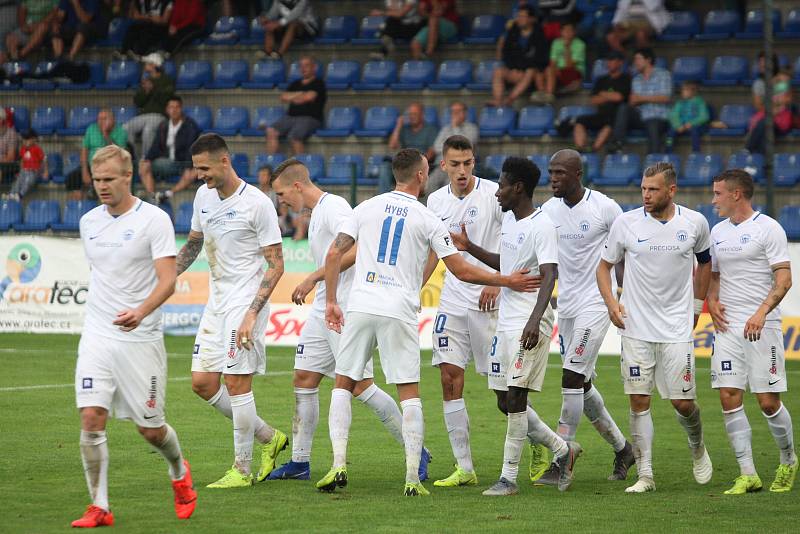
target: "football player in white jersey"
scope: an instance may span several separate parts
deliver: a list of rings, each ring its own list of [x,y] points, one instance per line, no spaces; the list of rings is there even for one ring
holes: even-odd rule
[[[101,204],[80,219],[80,232],[90,269],[90,278],[84,327],[79,344],[75,378],[76,397],[81,419],[80,451],[92,503],[82,517],[72,523],[72,527],[91,528],[114,525],[114,517],[109,508],[107,476],[109,461],[106,427],[109,412],[113,409],[117,418],[133,420],[141,434],[167,461],[175,497],[175,511],[179,518],[188,519],[195,508],[197,495],[193,488],[189,464],[183,458],[176,431],[165,421],[165,400],[167,373],[167,358],[163,340],[161,306],[174,292],[176,278],[174,229],[168,216],[157,207],[137,199],[130,192],[133,168],[130,154],[120,147],[109,145],[97,151],[91,161],[93,185]]]
[[[274,204],[264,193],[240,179],[231,165],[229,150],[223,138],[216,134],[204,134],[197,139],[191,148],[194,167],[205,186],[198,189],[194,201],[191,231],[177,258],[178,275],[186,270],[204,246],[210,269],[209,297],[195,339],[192,363],[192,387],[193,391],[233,422],[234,464],[223,477],[207,486],[211,488],[232,488],[252,485],[254,480],[261,481],[274,469],[276,455],[286,447],[288,440],[284,433],[271,427],[258,416],[252,389],[253,374],[264,374],[266,365],[265,338],[269,313],[268,299],[283,273],[282,241]],[[259,471],[255,477],[250,473],[254,438],[263,444]]]
[[[726,430],[740,468],[740,475],[726,494],[737,495],[760,490],[762,483],[755,469],[751,445],[751,428],[743,406],[744,391],[748,388],[754,393],[780,452],[780,460],[770,492],[786,492],[791,490],[798,468],[798,459],[794,450],[792,420],[787,408],[781,403],[780,394],[788,390],[784,359],[784,344],[779,304],[792,286],[790,258],[786,233],[778,222],[752,208],[753,182],[751,175],[740,169],[725,170],[714,179],[712,201],[720,216],[728,218],[716,225],[711,232],[712,275],[707,304],[716,330],[713,347],[711,367],[711,385],[719,390]]]
[[[416,199],[424,192],[428,177],[428,162],[418,150],[404,148],[395,155],[391,166],[398,186],[394,191],[373,197],[356,207],[352,216],[340,231],[328,252],[325,265],[326,301],[326,322],[328,327],[342,334],[339,353],[336,359],[336,374],[329,415],[329,424],[334,456],[332,469],[317,484],[317,488],[328,492],[347,484],[346,453],[351,417],[351,399],[356,383],[364,378],[367,365],[377,342],[383,371],[389,383],[396,384],[403,414],[402,431],[406,454],[406,479],[404,495],[413,496],[430,494],[419,481],[418,471],[423,444],[424,426],[421,401],[419,397],[420,358],[417,313],[424,269],[430,248],[460,280],[487,285],[508,285],[518,290],[533,289],[535,281],[523,269],[506,276],[486,271],[468,263],[458,254],[442,221]],[[343,255],[358,241],[352,288],[348,298],[346,319],[338,303],[337,293]]]
[[[498,287],[482,286],[462,282],[446,271],[433,330],[433,365],[440,368],[445,423],[456,463],[456,469],[449,477],[434,482],[434,486],[445,487],[477,484],[470,447],[469,420],[463,394],[466,366],[473,359],[476,372],[486,376],[488,354],[497,319]],[[449,184],[430,194],[426,206],[437,215],[451,232],[459,232],[463,223],[476,244],[494,253],[498,252],[502,213],[495,197],[498,184],[472,175],[475,163],[472,143],[465,136],[455,135],[446,139],[443,144],[441,167],[449,179]],[[466,253],[462,253],[466,261],[476,265],[481,262]],[[425,280],[430,269],[437,264],[433,261],[424,275]]]
[[[549,173],[554,196],[541,207],[557,227],[559,240],[558,329],[560,350],[562,359],[562,406],[557,433],[567,441],[574,441],[582,412],[586,416],[600,434],[614,449],[615,455],[613,471],[608,480],[625,480],[630,466],[635,462],[632,448],[607,410],[602,396],[592,382],[599,351],[611,322],[597,286],[595,270],[613,222],[622,212],[618,204],[602,193],[582,186],[582,162],[580,154],[573,150],[561,150],[554,154],[549,163]],[[542,478],[558,478],[557,464],[551,464],[551,468]],[[616,264],[617,281],[621,288],[622,264]]]
[[[291,460],[273,471],[267,479],[308,479],[310,475],[310,461],[313,436],[319,420],[319,401],[318,388],[323,376],[334,377],[335,359],[338,352],[340,335],[326,327],[324,318],[325,308],[324,262],[326,253],[339,231],[354,211],[344,198],[321,190],[310,180],[308,169],[297,159],[289,159],[279,165],[274,172],[271,183],[279,201],[298,213],[304,209],[311,210],[308,237],[310,249],[318,268],[296,287],[292,294],[293,301],[301,306],[308,294],[316,287],[313,304],[302,330],[296,350],[294,372],[295,412],[293,430]],[[365,378],[356,384],[353,395],[375,413],[392,436],[403,446],[401,412],[395,400],[373,382],[372,365],[369,361],[365,370]],[[344,258],[337,291],[340,305],[345,310],[347,297],[351,287],[354,269],[350,269],[355,260],[355,247]],[[427,465],[430,454],[423,448],[420,466],[420,480],[427,478]]]
[[[713,468],[704,443],[699,407],[696,402],[693,330],[701,313],[710,278],[711,266],[709,228],[704,215],[674,203],[677,177],[672,164],[660,162],[645,169],[641,184],[644,207],[622,214],[614,221],[597,269],[597,283],[613,324],[618,327],[622,340],[621,370],[625,391],[630,401],[630,427],[639,480],[625,491],[629,493],[655,491],[652,464],[653,423],[650,411],[652,389],[656,386],[662,398],[669,399],[676,411],[676,417],[686,432],[693,461],[693,474],[698,484],[705,484],[711,480]],[[618,302],[613,293],[610,269],[624,259],[624,289]],[[698,265],[693,277],[695,257]]]
[[[554,318],[550,300],[558,274],[558,241],[556,227],[542,210],[534,208],[533,194],[541,174],[537,166],[527,158],[509,157],[504,162],[496,195],[498,203],[505,214],[501,229],[500,253],[493,253],[478,246],[469,240],[465,224],[461,228],[461,234],[451,234],[457,247],[502,273],[526,267],[541,277],[541,288],[537,292],[523,293],[504,288],[500,295],[500,307],[495,335],[490,346],[488,384],[496,393],[499,408],[507,417],[507,428],[501,477],[493,486],[482,493],[488,497],[518,494],[517,478],[522,446],[527,438],[552,450],[560,477],[547,482],[565,492],[571,483],[574,463],[582,450],[577,443],[567,442],[546,426],[528,403],[528,390],[541,391],[548,359]]]

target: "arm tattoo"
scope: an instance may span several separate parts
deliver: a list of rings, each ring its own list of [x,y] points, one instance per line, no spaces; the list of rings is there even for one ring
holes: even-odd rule
[[[256,295],[249,308],[257,314],[260,312],[268,300],[282,275],[284,271],[284,263],[281,244],[267,246],[263,248],[263,254],[268,266],[268,268],[260,285]]]
[[[176,261],[177,275],[182,274],[195,260],[203,247],[204,239],[202,235],[198,238],[189,233],[187,241],[181,249],[178,254]]]
[[[345,252],[351,248],[355,243],[355,241],[352,236],[344,233],[339,233],[335,240],[334,245],[339,251]]]

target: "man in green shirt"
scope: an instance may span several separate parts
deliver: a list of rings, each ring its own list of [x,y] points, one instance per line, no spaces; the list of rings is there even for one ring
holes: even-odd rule
[[[577,91],[581,86],[581,81],[585,77],[586,65],[586,44],[576,36],[574,24],[567,22],[562,25],[561,36],[552,42],[550,52],[550,64],[547,71],[546,92],[548,101],[553,101],[556,89],[564,93]]]
[[[97,121],[87,127],[84,136],[80,156],[80,167],[69,173],[66,178],[66,188],[70,199],[81,200],[84,187],[89,188],[91,182],[90,163],[95,152],[102,147],[112,144],[125,148],[127,144],[128,137],[126,131],[121,127],[115,124],[115,118],[113,112],[107,108],[103,108],[98,112]]]
[[[15,61],[25,57],[41,46],[50,28],[50,25],[55,17],[58,0],[22,0],[19,4],[17,10],[17,20],[18,28],[6,36],[6,47],[9,57]]]

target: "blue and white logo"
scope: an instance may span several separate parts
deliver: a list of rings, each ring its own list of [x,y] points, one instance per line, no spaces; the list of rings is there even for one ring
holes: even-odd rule
[[[449,340],[448,336],[443,336],[438,338],[438,347],[441,348],[445,348],[449,346]]]
[[[92,389],[93,387],[93,379],[91,378],[83,378],[82,381],[82,389]]]
[[[732,361],[728,360],[729,361],[721,361],[721,370],[724,371],[732,371]]]
[[[122,233],[123,240],[127,241],[131,240],[134,236],[134,230],[132,229],[127,229]]]
[[[641,376],[640,371],[640,366],[630,366],[629,369],[629,373],[631,377],[639,377]]]
[[[491,372],[494,373],[500,373],[500,363],[498,362],[492,362],[491,365]]]
[[[375,281],[376,273],[374,272],[368,272],[366,278],[366,282],[370,283],[374,283]]]
[[[230,220],[234,218],[236,216],[237,212],[234,210],[230,210],[225,213],[225,217]]]
[[[199,354],[200,348],[200,344],[194,344],[193,354],[195,355]]]
[[[579,229],[583,232],[588,232],[590,228],[590,222],[586,220],[582,220],[579,224]]]
[[[740,243],[744,245],[745,244],[749,243],[750,239],[751,241],[751,236],[748,234],[742,234],[744,235],[740,236]]]
[[[524,233],[520,233],[517,237],[517,243],[521,245],[523,242],[525,238],[525,234]]]
[[[298,344],[296,350],[296,354],[300,354],[301,356],[304,352],[304,344]]]
[[[473,218],[477,217],[478,213],[478,211],[477,207],[473,207],[475,206],[471,207],[467,210],[467,215],[472,218]]]
[[[683,230],[681,230],[677,232],[676,237],[679,242],[683,242],[687,241],[688,237],[688,233]]]

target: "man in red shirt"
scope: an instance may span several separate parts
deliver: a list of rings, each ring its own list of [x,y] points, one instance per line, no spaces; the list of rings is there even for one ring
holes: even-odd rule
[[[30,129],[22,134],[23,143],[20,149],[20,170],[14,183],[12,184],[8,198],[14,200],[19,200],[27,194],[35,185],[40,176],[48,179],[49,175],[45,155],[41,147],[37,144],[38,136],[34,130]]]

